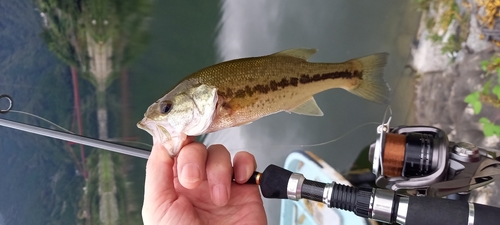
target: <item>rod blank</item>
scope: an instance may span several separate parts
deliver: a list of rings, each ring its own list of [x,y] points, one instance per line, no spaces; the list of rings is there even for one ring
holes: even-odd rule
[[[123,154],[137,157],[147,159],[149,158],[150,152],[146,150],[122,145],[100,140],[82,136],[53,130],[30,125],[25,124],[4,119],[0,119],[0,126],[2,126],[27,132],[39,135],[53,138],[57,139],[76,143],[88,146]]]

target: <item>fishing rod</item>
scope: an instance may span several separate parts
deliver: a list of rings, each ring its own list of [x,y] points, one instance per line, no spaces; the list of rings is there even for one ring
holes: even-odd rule
[[[149,159],[150,151],[143,149],[128,146],[92,138],[75,134],[48,129],[9,120],[0,118],[0,126],[6,127],[31,133],[39,135],[57,139],[67,141],[110,151],[140,158]],[[5,109],[0,109],[0,113],[5,114],[9,112],[13,108],[14,102],[10,96],[4,94],[0,96],[0,100],[5,98],[8,102],[8,107]]]
[[[263,198],[296,200],[305,199],[323,203],[328,207],[350,211],[361,217],[368,218],[383,222],[412,225],[417,224],[486,224],[498,224],[498,215],[500,215],[500,208],[458,200],[446,199],[442,196],[463,195],[471,190],[493,182],[495,177],[500,177],[500,162],[492,158],[486,151],[466,142],[453,143],[449,141],[443,131],[434,127],[401,127],[390,129],[387,122],[376,129],[379,135],[376,142],[370,146],[370,160],[373,165],[373,172],[377,177],[376,185],[383,188],[363,187],[353,187],[335,183],[325,183],[306,179],[301,173],[295,173],[274,165],[269,165],[262,173],[255,171],[247,183],[259,185]],[[3,126],[44,136],[76,143],[127,155],[148,159],[150,151],[82,136],[33,126],[0,118],[0,126]],[[7,95],[0,95],[0,99],[7,99],[9,103],[7,109],[0,109],[1,114],[9,113],[14,104],[12,98]]]
[[[478,224],[491,225],[499,223],[500,208],[476,203],[468,202],[470,191],[491,183],[500,178],[500,162],[495,150],[488,151],[468,142],[451,142],[443,130],[435,127],[423,126],[402,126],[390,129],[388,122],[377,127],[379,137],[369,148],[369,159],[373,166],[372,173],[376,175],[375,187],[354,187],[336,183],[325,183],[306,179],[303,174],[293,172],[274,165],[268,166],[262,173],[256,172],[252,175],[252,181],[260,185],[262,195],[266,198],[297,200],[304,199],[322,203],[331,208],[336,208],[352,212],[357,216],[391,224],[394,223],[410,225],[424,224],[428,225],[457,224],[469,225]]]
[[[295,173],[274,165],[270,165],[263,172],[256,175],[256,183],[260,185],[262,195],[266,198],[296,200],[305,199],[325,204],[328,208],[335,208],[352,212],[358,216],[390,224],[421,225],[419,224],[432,225],[452,224],[461,225],[494,225],[498,224],[500,209],[496,207],[464,201],[425,196],[402,195],[395,191],[388,189],[368,187],[354,187],[336,183],[325,183],[306,179],[301,173]]]

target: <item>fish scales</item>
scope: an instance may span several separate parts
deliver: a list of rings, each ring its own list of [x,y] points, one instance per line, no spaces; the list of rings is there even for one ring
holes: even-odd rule
[[[265,56],[237,59],[217,64],[198,71],[185,78],[164,96],[150,106],[146,112],[143,120],[138,123],[138,127],[145,130],[151,134],[154,142],[162,142],[171,155],[176,155],[181,148],[181,144],[188,135],[198,135],[212,132],[231,127],[244,125],[263,117],[282,111],[311,116],[322,116],[323,112],[317,105],[313,97],[317,93],[334,88],[341,88],[366,99],[382,103],[388,102],[390,91],[382,76],[383,67],[386,65],[387,53],[381,53],[346,61],[342,63],[311,63],[306,60],[317,51],[313,49],[292,49]]]
[[[227,126],[228,124],[241,125],[262,117],[279,111],[292,109],[314,94],[336,87],[348,89],[355,87],[362,78],[363,69],[361,64],[354,61],[343,63],[310,63],[303,59],[285,56],[277,57],[259,57],[229,61],[200,71],[187,78],[216,87],[218,91],[219,97],[223,98],[223,107],[218,108],[218,113],[209,131],[215,131]]]

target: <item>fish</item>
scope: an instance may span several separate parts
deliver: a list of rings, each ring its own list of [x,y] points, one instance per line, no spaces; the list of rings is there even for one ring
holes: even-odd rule
[[[257,57],[240,58],[219,63],[202,69],[184,78],[167,93],[148,107],[142,120],[137,123],[137,127],[149,133],[153,139],[153,143],[161,143],[172,157],[177,155],[188,136],[196,136],[247,124],[269,115],[284,111],[290,113],[311,116],[324,116],[312,95],[334,88],[340,88],[370,101],[386,104],[390,101],[390,88],[383,78],[383,71],[387,61],[388,53],[378,53],[350,60],[340,63],[319,63],[306,61],[318,51],[313,48],[295,48]]]

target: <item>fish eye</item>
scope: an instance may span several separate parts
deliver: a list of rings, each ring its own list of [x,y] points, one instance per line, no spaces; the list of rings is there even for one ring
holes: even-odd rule
[[[166,114],[170,112],[172,108],[173,104],[172,101],[167,101],[169,100],[161,102],[160,107],[160,111],[162,114]]]

